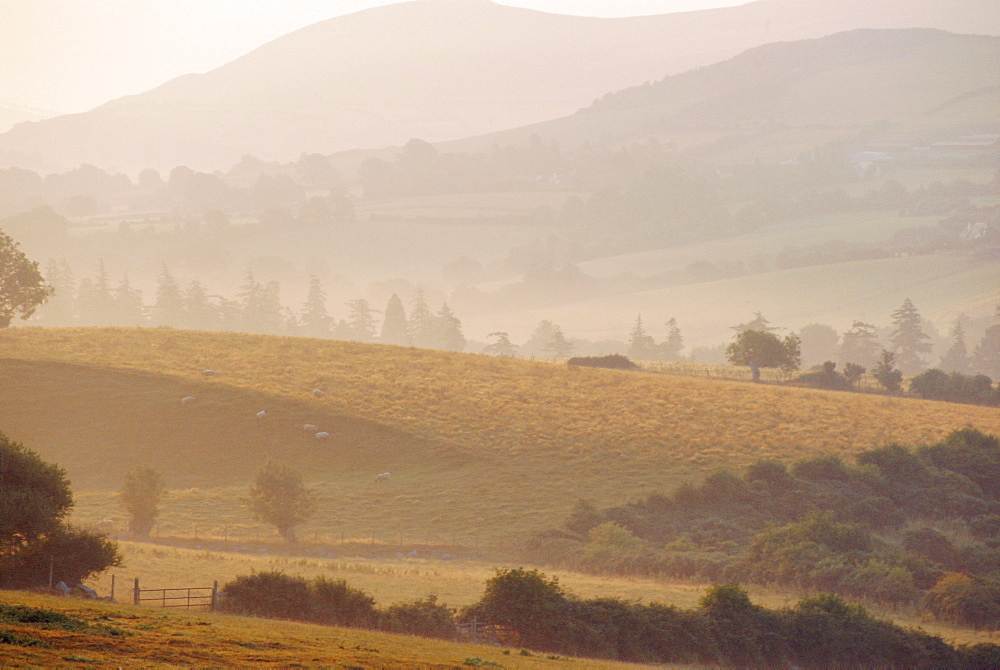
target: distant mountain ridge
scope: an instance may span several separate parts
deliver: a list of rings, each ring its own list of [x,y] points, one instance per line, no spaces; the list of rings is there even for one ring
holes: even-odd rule
[[[696,135],[705,143],[706,133],[751,135],[766,130],[771,135],[793,128],[816,128],[828,138],[843,136],[886,122],[910,131],[965,127],[1000,133],[1000,37],[956,34],[930,29],[873,30],[860,29],[815,39],[758,46],[725,61],[610,94],[570,116],[444,145],[452,151],[477,151],[494,144],[521,144],[533,134],[567,148],[591,143],[597,137],[618,145],[654,137],[684,146],[686,135]]]
[[[414,137],[434,141],[462,138],[567,115],[605,93],[725,59],[751,47],[771,42],[815,37],[852,28],[933,27],[958,32],[1000,33],[1000,15],[987,0],[848,0],[834,5],[818,0],[760,0],[738,7],[656,16],[604,19],[558,15],[497,5],[483,0],[419,0],[372,9],[324,21],[287,35],[207,74],[183,76],[145,93],[117,99],[89,112],[18,125],[0,136],[0,164],[66,169],[88,162],[108,170],[137,171],[145,167],[167,169],[180,164],[203,170],[227,168],[248,153],[267,160],[290,160],[305,152],[325,153],[400,144]]]

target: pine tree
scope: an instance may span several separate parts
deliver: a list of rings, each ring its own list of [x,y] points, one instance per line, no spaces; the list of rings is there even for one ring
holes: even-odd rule
[[[436,331],[435,317],[428,308],[422,289],[418,289],[416,293],[408,324],[409,336],[414,346],[421,348],[434,348]]]
[[[397,294],[393,293],[388,302],[385,310],[380,337],[381,343],[405,346],[410,344],[407,320],[403,303]]]
[[[78,295],[81,326],[109,326],[113,324],[114,318],[114,303],[104,263],[101,259],[98,263],[97,274],[93,280],[85,279],[81,281]]]
[[[114,325],[126,327],[134,327],[143,325],[145,320],[144,312],[145,308],[140,290],[132,287],[129,281],[127,272],[123,277],[122,281],[116,289],[114,295]]]
[[[667,339],[659,346],[661,358],[665,360],[680,360],[683,347],[683,338],[675,318],[670,318],[666,325],[669,327]]]
[[[645,332],[640,314],[638,315],[634,326],[630,334],[630,338],[628,354],[630,358],[638,360],[648,360],[656,357],[656,347],[654,339]]]
[[[901,371],[896,368],[896,357],[894,353],[888,350],[883,350],[872,371],[872,375],[890,394],[894,394],[900,391],[903,376]]]
[[[495,342],[489,344],[483,349],[482,353],[488,355],[513,358],[517,355],[516,351],[517,347],[510,342],[508,333],[504,332],[492,332],[486,338],[496,338]]]
[[[276,281],[269,282],[265,285],[256,281],[252,271],[248,270],[245,284],[239,288],[238,298],[242,319],[242,327],[245,332],[256,333],[268,333],[272,334],[282,332],[284,327],[283,308],[280,302],[280,284]]]
[[[970,369],[970,359],[965,340],[965,334],[961,319],[957,319],[951,333],[954,340],[952,344],[941,358],[940,363],[940,368],[946,372],[956,372],[962,374],[967,374]]]
[[[183,297],[179,285],[164,263],[158,276],[158,284],[156,298],[152,309],[151,322],[153,326],[163,326],[184,327],[186,318]]]
[[[377,325],[376,312],[364,298],[348,301],[349,314],[347,322],[351,340],[362,342],[374,342],[377,334]]]
[[[183,298],[183,309],[185,316],[182,327],[201,330],[211,330],[220,327],[218,311],[209,300],[206,287],[197,280],[192,280],[185,291]]]
[[[35,318],[38,324],[56,327],[73,325],[76,317],[76,285],[72,270],[67,260],[63,257],[59,262],[52,258],[46,263],[45,281],[54,291],[45,304],[38,309]]]
[[[446,303],[444,303],[435,320],[436,332],[437,330],[436,339],[437,348],[447,351],[451,351],[460,352],[465,350],[466,344],[466,340],[462,332],[460,320],[454,315]]]
[[[850,330],[843,334],[839,351],[839,359],[842,364],[853,363],[867,367],[873,365],[881,349],[877,336],[877,328],[872,324],[860,321],[854,321]]]
[[[319,279],[316,275],[309,275],[309,287],[306,300],[301,315],[301,324],[304,334],[310,337],[321,338],[330,337],[332,319],[327,311],[326,304],[327,297]]]
[[[1000,378],[1000,325],[994,325],[987,329],[981,341],[977,346],[973,356],[973,367],[975,372],[989,376],[995,379]]]
[[[906,298],[900,308],[892,313],[893,324],[895,328],[889,337],[896,357],[897,365],[904,374],[915,374],[926,368],[926,364],[922,356],[931,352],[932,348],[928,337],[921,328],[921,317],[910,299]]]
[[[572,352],[573,346],[565,337],[560,327],[555,325],[550,338],[545,347],[546,352],[557,358],[564,358],[569,356]]]

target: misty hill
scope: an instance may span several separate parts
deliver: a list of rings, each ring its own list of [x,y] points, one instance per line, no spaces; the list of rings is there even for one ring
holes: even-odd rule
[[[621,145],[653,137],[682,146],[695,146],[710,159],[719,159],[738,145],[771,145],[787,152],[781,159],[794,158],[797,147],[869,133],[880,125],[882,130],[919,132],[946,128],[995,129],[1000,118],[1000,37],[953,34],[937,30],[907,29],[903,30],[853,30],[817,39],[775,43],[753,48],[723,62],[668,77],[656,82],[609,94],[572,116],[446,146],[473,151],[477,145],[524,143],[534,133],[545,141],[557,140],[565,149],[593,143],[600,137],[606,144]],[[726,137],[724,146],[709,146]]]
[[[0,162],[12,165],[72,168],[81,163],[135,172],[145,167],[169,168],[183,164],[199,169],[227,168],[248,153],[266,159],[290,160],[303,152],[323,153],[400,144],[415,136],[431,141],[461,138],[566,115],[606,93],[725,59],[750,47],[771,42],[816,37],[854,28],[932,27],[958,32],[1000,33],[1000,18],[987,0],[851,1],[833,6],[821,0],[759,0],[740,7],[648,17],[605,19],[574,17],[506,7],[479,0],[420,0],[363,11],[322,22],[285,36],[207,74],[183,76],[149,92],[114,100],[90,112],[19,125],[0,137]]]

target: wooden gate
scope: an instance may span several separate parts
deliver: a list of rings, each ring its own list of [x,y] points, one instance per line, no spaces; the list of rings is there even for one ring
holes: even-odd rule
[[[140,589],[139,578],[134,579],[133,601],[135,605],[149,604],[162,607],[180,607],[188,609],[200,608],[209,611],[214,611],[217,605],[218,591],[218,584],[216,580],[211,587],[195,587],[148,589]]]

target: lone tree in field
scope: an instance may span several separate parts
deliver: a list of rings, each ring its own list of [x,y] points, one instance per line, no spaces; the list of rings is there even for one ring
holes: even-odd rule
[[[921,371],[926,368],[926,363],[923,358],[924,354],[929,354],[932,350],[928,335],[922,331],[921,324],[922,320],[917,310],[908,297],[899,308],[892,313],[893,324],[895,328],[889,338],[897,358],[896,362],[901,371],[907,374],[913,374]]]
[[[51,580],[73,584],[122,562],[117,545],[103,536],[66,525],[63,520],[73,504],[70,486],[63,469],[54,464],[44,462],[37,454],[0,433],[0,588],[16,588],[45,585]]]
[[[35,309],[46,301],[53,293],[53,289],[47,285],[38,268],[37,262],[29,260],[21,251],[17,242],[0,230],[0,328],[8,327],[13,318],[27,319],[34,313]]]
[[[142,466],[127,474],[121,493],[121,502],[126,511],[130,516],[129,531],[139,537],[148,537],[158,515],[160,500],[166,492],[162,476],[155,470],[148,466]]]
[[[760,377],[759,369],[763,367],[772,368],[779,368],[785,371],[792,371],[798,369],[800,362],[800,343],[798,337],[793,334],[782,339],[773,333],[761,330],[743,330],[736,335],[733,342],[726,347],[726,357],[733,365],[750,366],[754,382],[759,381]]]
[[[257,474],[249,490],[249,497],[246,501],[254,519],[274,525],[282,537],[289,543],[297,543],[295,528],[315,514],[316,502],[316,494],[305,487],[300,474],[286,466],[269,461]]]

